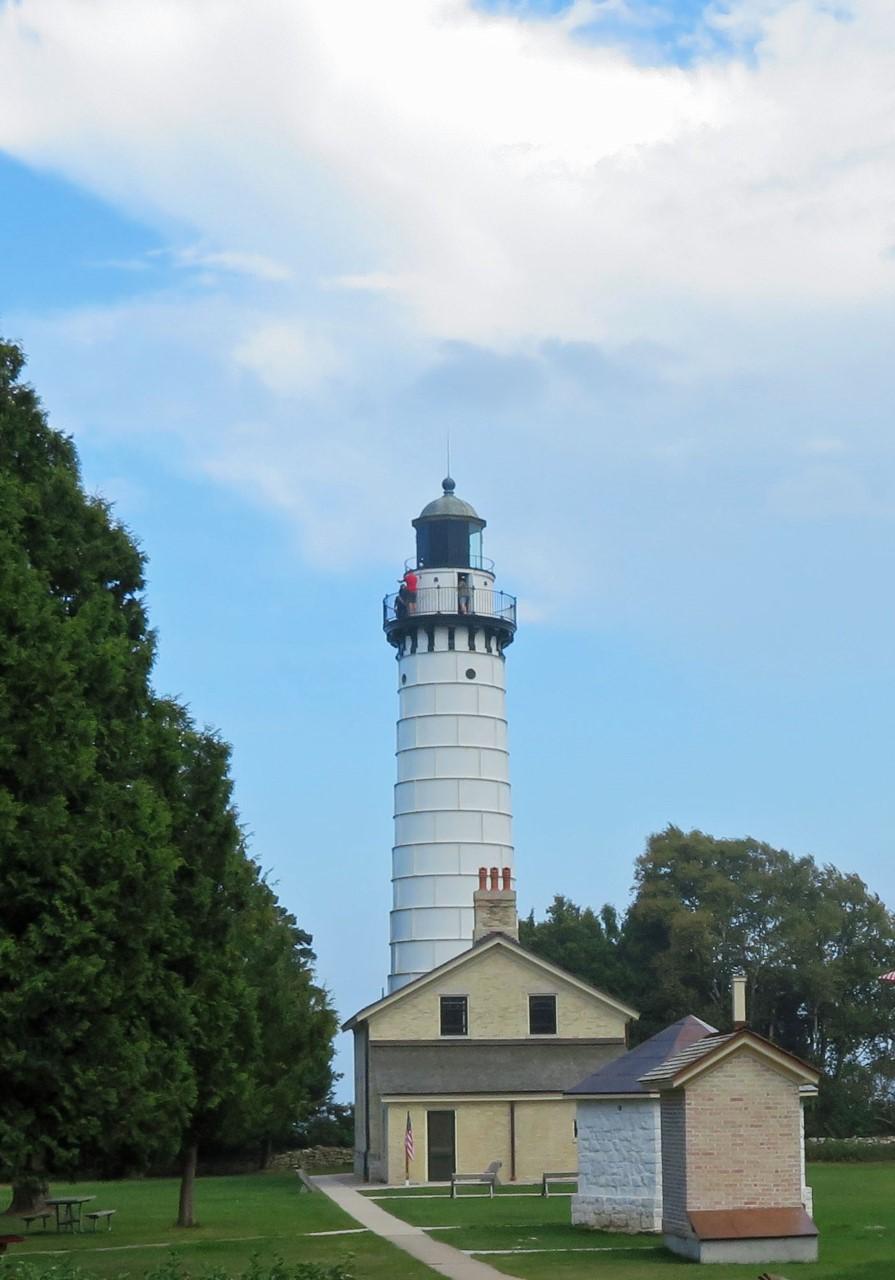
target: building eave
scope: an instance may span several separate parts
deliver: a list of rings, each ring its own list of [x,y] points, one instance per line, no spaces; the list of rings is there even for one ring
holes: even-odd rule
[[[718,1044],[703,1056],[684,1066],[669,1079],[649,1081],[661,1091],[682,1087],[704,1072],[717,1065],[732,1054],[747,1048],[774,1065],[780,1070],[803,1083],[816,1086],[820,1078],[820,1072],[809,1064],[751,1030],[745,1028]]]
[[[412,1105],[424,1103],[458,1102],[509,1101],[567,1101],[562,1091],[524,1090],[498,1092],[485,1090],[479,1092],[467,1091],[454,1093],[429,1091],[418,1093],[381,1094],[381,1103]]]
[[[517,1047],[521,1046],[552,1047],[559,1045],[570,1047],[586,1047],[625,1046],[624,1037],[566,1037],[561,1035],[543,1036],[521,1036],[501,1038],[489,1037],[478,1038],[466,1035],[422,1038],[411,1040],[390,1038],[386,1039],[370,1038],[370,1045],[379,1048],[395,1047],[405,1049],[410,1045],[416,1048],[468,1048],[471,1044],[487,1047]]]
[[[661,1096],[658,1090],[648,1091],[644,1090],[636,1092],[597,1093],[577,1093],[565,1092],[564,1097],[571,1101],[593,1101],[597,1102],[608,1101],[620,1101],[657,1100]]]

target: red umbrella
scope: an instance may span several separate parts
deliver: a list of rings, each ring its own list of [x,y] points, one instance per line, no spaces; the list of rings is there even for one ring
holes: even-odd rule
[[[882,981],[895,983],[895,969],[880,976],[880,980]]]

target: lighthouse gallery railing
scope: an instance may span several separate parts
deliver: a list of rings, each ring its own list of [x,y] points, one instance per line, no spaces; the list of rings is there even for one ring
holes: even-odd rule
[[[416,594],[415,609],[403,603],[400,593],[388,595],[383,600],[383,626],[414,616],[436,617],[441,614],[455,619],[467,615],[471,617],[497,619],[516,628],[516,598],[508,594],[491,589],[470,587],[467,593],[459,593],[456,586],[446,587],[421,587]]]

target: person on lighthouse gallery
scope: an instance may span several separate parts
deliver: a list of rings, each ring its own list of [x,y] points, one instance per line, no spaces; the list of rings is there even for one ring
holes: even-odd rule
[[[407,569],[402,580],[403,593],[403,597],[409,613],[416,613],[418,582],[418,578],[415,571],[412,567]]]
[[[458,576],[457,599],[458,603],[458,614],[463,615],[468,615],[470,611],[471,597],[471,591],[469,581],[469,577],[467,573],[460,573]]]

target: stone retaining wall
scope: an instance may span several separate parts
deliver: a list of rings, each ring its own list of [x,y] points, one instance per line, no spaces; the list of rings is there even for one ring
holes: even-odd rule
[[[322,1167],[337,1165],[351,1166],[353,1153],[351,1148],[318,1146],[313,1148],[299,1149],[279,1153],[271,1157],[267,1167],[271,1170],[283,1170],[301,1167],[310,1173]]]

